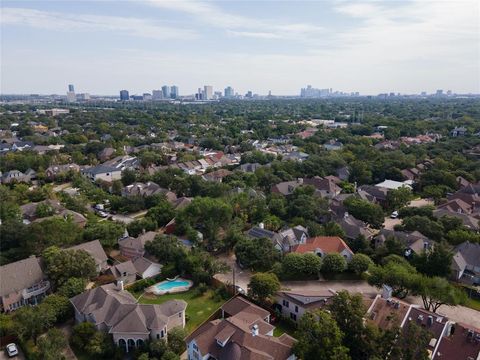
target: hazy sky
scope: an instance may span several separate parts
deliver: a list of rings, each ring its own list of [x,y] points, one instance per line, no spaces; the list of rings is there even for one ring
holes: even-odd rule
[[[132,93],[149,92],[166,84],[178,84],[181,95],[193,93],[198,86],[213,85],[214,90],[222,90],[231,84],[240,94],[252,89],[253,93],[298,94],[301,87],[310,84],[315,87],[374,94],[393,91],[405,93],[432,92],[438,89],[451,89],[457,92],[480,92],[480,1],[430,1],[426,0],[406,1],[212,1],[208,2],[163,0],[136,1],[42,1],[2,0],[1,25],[1,93],[65,93],[68,83],[75,83],[76,91],[94,94],[117,94],[120,89],[128,89]]]

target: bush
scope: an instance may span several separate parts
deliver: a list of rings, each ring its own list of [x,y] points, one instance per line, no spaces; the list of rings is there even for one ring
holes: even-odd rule
[[[208,286],[204,283],[200,283],[196,288],[195,290],[198,295],[199,296],[200,296],[206,293],[208,289]]]
[[[344,257],[338,253],[332,253],[324,256],[321,271],[322,269],[322,273],[329,274],[340,273],[346,270],[347,266],[347,263]]]
[[[367,255],[358,253],[358,254],[353,255],[353,257],[348,266],[351,271],[357,274],[361,274],[366,271],[367,271],[370,266],[373,265],[373,261]]]
[[[144,279],[137,281],[128,287],[131,292],[140,292],[144,290],[144,289],[153,285],[157,282],[155,279],[156,278],[146,278],[148,279]]]

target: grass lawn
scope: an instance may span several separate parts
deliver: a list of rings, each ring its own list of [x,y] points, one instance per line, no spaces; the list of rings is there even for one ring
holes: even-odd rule
[[[273,334],[276,337],[278,337],[285,333],[293,337],[296,329],[294,328],[284,321],[280,320],[278,323],[274,325],[275,327]]]
[[[189,334],[212,315],[226,301],[213,299],[213,290],[209,290],[204,294],[199,297],[197,293],[194,289],[183,293],[162,295],[158,296],[151,294],[144,294],[139,300],[140,303],[149,304],[160,304],[170,300],[177,299],[187,301],[186,315],[188,319],[185,329]],[[137,299],[140,294],[134,294]]]
[[[466,306],[475,310],[480,311],[480,300],[476,299],[468,298],[465,304],[465,306]]]

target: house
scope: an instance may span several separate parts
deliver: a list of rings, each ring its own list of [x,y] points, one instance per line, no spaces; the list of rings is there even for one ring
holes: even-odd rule
[[[438,209],[433,211],[433,213],[434,217],[439,218],[446,216],[455,217],[461,219],[464,226],[470,230],[475,231],[479,231],[480,229],[480,220],[476,218],[469,214],[467,214],[456,212],[450,211],[446,209]]]
[[[462,199],[457,197],[458,198],[453,198],[445,203],[438,206],[437,205],[437,209],[442,209],[446,210],[450,212],[453,212],[465,214],[471,214],[474,210],[476,204],[472,201],[471,203],[468,203],[463,200]]]
[[[36,177],[36,173],[33,169],[28,169],[26,173],[22,173],[21,171],[17,170],[11,170],[2,175],[1,180],[2,184],[18,183],[22,182],[24,183],[28,183],[35,179]]]
[[[57,218],[62,218],[65,220],[69,219],[71,222],[82,228],[86,227],[87,221],[86,217],[79,213],[71,210],[65,209],[51,216],[44,217],[42,218],[38,218],[31,222],[40,222],[48,219]],[[26,222],[25,219],[24,222]]]
[[[400,182],[392,180],[387,180],[387,179],[382,182],[375,185],[375,187],[379,188],[383,188],[389,190],[396,190],[403,187],[407,187],[408,189],[412,190],[412,187],[404,182]]]
[[[98,331],[103,331],[112,335],[115,344],[128,352],[142,346],[148,341],[156,339],[165,339],[172,328],[185,326],[185,311],[187,304],[184,300],[170,300],[162,304],[139,304],[130,292],[123,290],[123,283],[116,284],[108,284],[86,291],[70,299],[74,309],[76,323],[89,322],[93,324]]]
[[[278,291],[275,298],[275,308],[281,313],[283,317],[288,318],[296,322],[298,322],[305,312],[323,308],[332,302],[330,301],[336,293],[331,290],[298,290],[294,291]]]
[[[116,150],[115,149],[110,147],[107,147],[98,153],[98,159],[102,162],[104,162],[111,158],[115,153]]]
[[[50,209],[53,214],[58,214],[62,211],[66,210],[58,201],[49,199],[38,202],[30,203],[20,206],[20,211],[25,223],[32,222],[38,218],[37,213],[37,209],[39,205],[45,206],[46,208]]]
[[[262,167],[262,165],[258,163],[246,163],[241,165],[240,166],[240,171],[247,173],[253,173],[258,169]]]
[[[317,176],[313,178],[303,178],[303,185],[310,185],[315,187],[315,194],[323,198],[332,198],[338,195],[343,190],[336,183],[333,178],[322,178]]]
[[[388,189],[384,187],[375,186],[369,185],[363,185],[358,188],[357,194],[358,192],[361,196],[361,197],[367,200],[372,199],[372,202],[380,204],[380,205],[385,207],[387,204],[387,197]],[[361,194],[366,194],[364,195]]]
[[[50,284],[43,271],[41,265],[41,259],[34,256],[5,265],[0,266],[0,301],[1,311],[5,312],[12,311],[27,305],[37,305],[46,295],[50,289]]]
[[[405,256],[410,257],[413,253],[419,255],[432,247],[434,241],[432,241],[418,231],[408,232],[391,230],[385,229],[381,229],[379,233],[375,237],[375,247],[379,247],[383,245],[388,238],[393,238],[397,239],[402,242],[405,248]]]
[[[274,360],[292,360],[296,359],[292,349],[295,339],[286,334],[277,337],[273,336],[274,327],[270,323],[270,313],[240,296],[237,296],[225,303],[221,309],[222,317],[204,323],[186,338],[188,360],[204,360],[211,359],[222,360],[251,359]]]
[[[302,162],[308,159],[309,155],[303,152],[296,151],[292,151],[284,155],[283,158],[284,161],[289,161],[287,160]]]
[[[106,161],[102,164],[104,166],[111,167],[121,170],[119,171],[128,170],[136,170],[138,169],[140,164],[138,159],[139,158],[126,155],[124,156],[118,156],[110,160]]]
[[[339,179],[343,181],[348,181],[350,176],[350,169],[349,171],[348,167],[345,166],[340,168],[339,167],[336,171],[336,174]]]
[[[452,261],[452,277],[456,280],[461,280],[467,282],[467,283],[480,284],[480,244],[476,243],[471,243],[467,241],[457,246],[454,250],[454,255]]]
[[[225,177],[226,177],[233,174],[233,172],[225,169],[221,169],[214,171],[203,175],[202,178],[207,181],[211,181],[221,183]]]
[[[352,258],[354,254],[352,250],[348,246],[340,237],[334,236],[320,236],[316,237],[307,239],[304,244],[299,244],[292,247],[292,252],[301,254],[306,253],[313,253],[321,257],[328,254],[334,253],[338,253],[341,255],[349,262]]]
[[[48,167],[45,171],[45,174],[47,178],[52,180],[59,176],[68,174],[70,172],[79,172],[80,168],[77,164],[71,163],[72,164],[56,165],[52,165]]]
[[[427,330],[430,336],[430,340],[426,347],[427,352],[430,354],[430,358],[435,358],[438,352],[438,344],[441,343],[443,337],[450,333],[453,323],[449,319],[444,316],[427,311],[418,307],[418,305],[412,305],[391,297],[392,296],[383,296],[377,295],[367,312],[367,321],[374,324],[383,329],[388,329],[398,325],[406,336],[406,330],[410,322],[415,324]],[[455,357],[453,358],[443,358],[447,360],[456,360],[461,358]]]
[[[121,180],[121,169],[109,166],[101,165],[90,167],[91,168],[85,168],[81,170],[81,174],[89,179],[94,182],[101,180],[101,181],[110,182],[110,183],[116,180]]]
[[[173,192],[166,189],[162,188],[157,184],[150,181],[145,183],[139,182],[135,182],[123,188],[120,194],[125,197],[134,196],[139,196],[143,197],[152,196],[158,194],[164,194],[168,201],[172,203],[177,200],[176,194]]]
[[[133,260],[133,265],[135,268],[137,274],[143,279],[149,278],[158,275],[161,271],[162,265],[155,263],[144,257],[137,257],[137,258]]]
[[[303,180],[304,179],[300,178],[299,179],[292,181],[288,181],[279,183],[271,187],[271,192],[274,193],[280,194],[286,196],[293,194],[294,190],[298,187],[303,185]]]
[[[283,252],[290,252],[293,246],[306,243],[309,236],[308,229],[300,225],[298,225],[292,228],[288,228],[280,231],[279,234],[281,238],[281,241],[276,243],[275,246],[278,249]]]
[[[175,210],[179,210],[184,208],[189,205],[192,201],[192,198],[186,197],[179,197],[181,198],[177,198],[175,202],[174,201],[173,206]]]
[[[462,127],[456,127],[452,130],[450,131],[450,135],[453,137],[458,137],[465,136],[467,133],[467,129],[465,127],[461,126]]]
[[[478,359],[480,354],[480,329],[458,323],[455,323],[447,328],[447,333],[441,338],[434,356],[431,358],[434,360]]]
[[[121,281],[125,284],[129,284],[135,282],[136,278],[136,273],[137,273],[136,269],[131,260],[113,265],[108,268],[105,272],[105,274],[113,276],[117,283]]]
[[[352,240],[357,239],[360,235],[364,236],[367,240],[372,239],[373,235],[372,231],[367,227],[366,223],[345,212],[344,212],[343,216],[334,216],[333,221],[337,223],[344,231],[347,238]]]
[[[32,148],[33,148],[34,144],[31,142],[27,142],[15,140],[11,143],[4,143],[0,144],[0,152],[19,151],[28,150]]]
[[[118,240],[121,255],[122,255],[132,260],[134,260],[139,257],[143,257],[145,253],[145,245],[147,241],[153,241],[158,234],[157,232],[149,231],[150,232],[145,232],[135,238],[131,237],[128,237]]]
[[[341,150],[343,147],[343,143],[340,142],[336,140],[331,140],[329,141],[322,146],[328,151],[334,151]]]
[[[71,247],[70,247],[65,250],[82,250],[88,253],[94,259],[97,273],[99,273],[105,270],[109,267],[107,262],[108,258],[99,240],[92,240],[94,241],[87,242]]]

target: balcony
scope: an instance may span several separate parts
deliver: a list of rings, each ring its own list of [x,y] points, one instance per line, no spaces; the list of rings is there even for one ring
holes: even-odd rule
[[[39,283],[22,291],[22,296],[24,300],[28,300],[32,297],[45,293],[50,287],[50,285],[49,281],[43,281]]]

